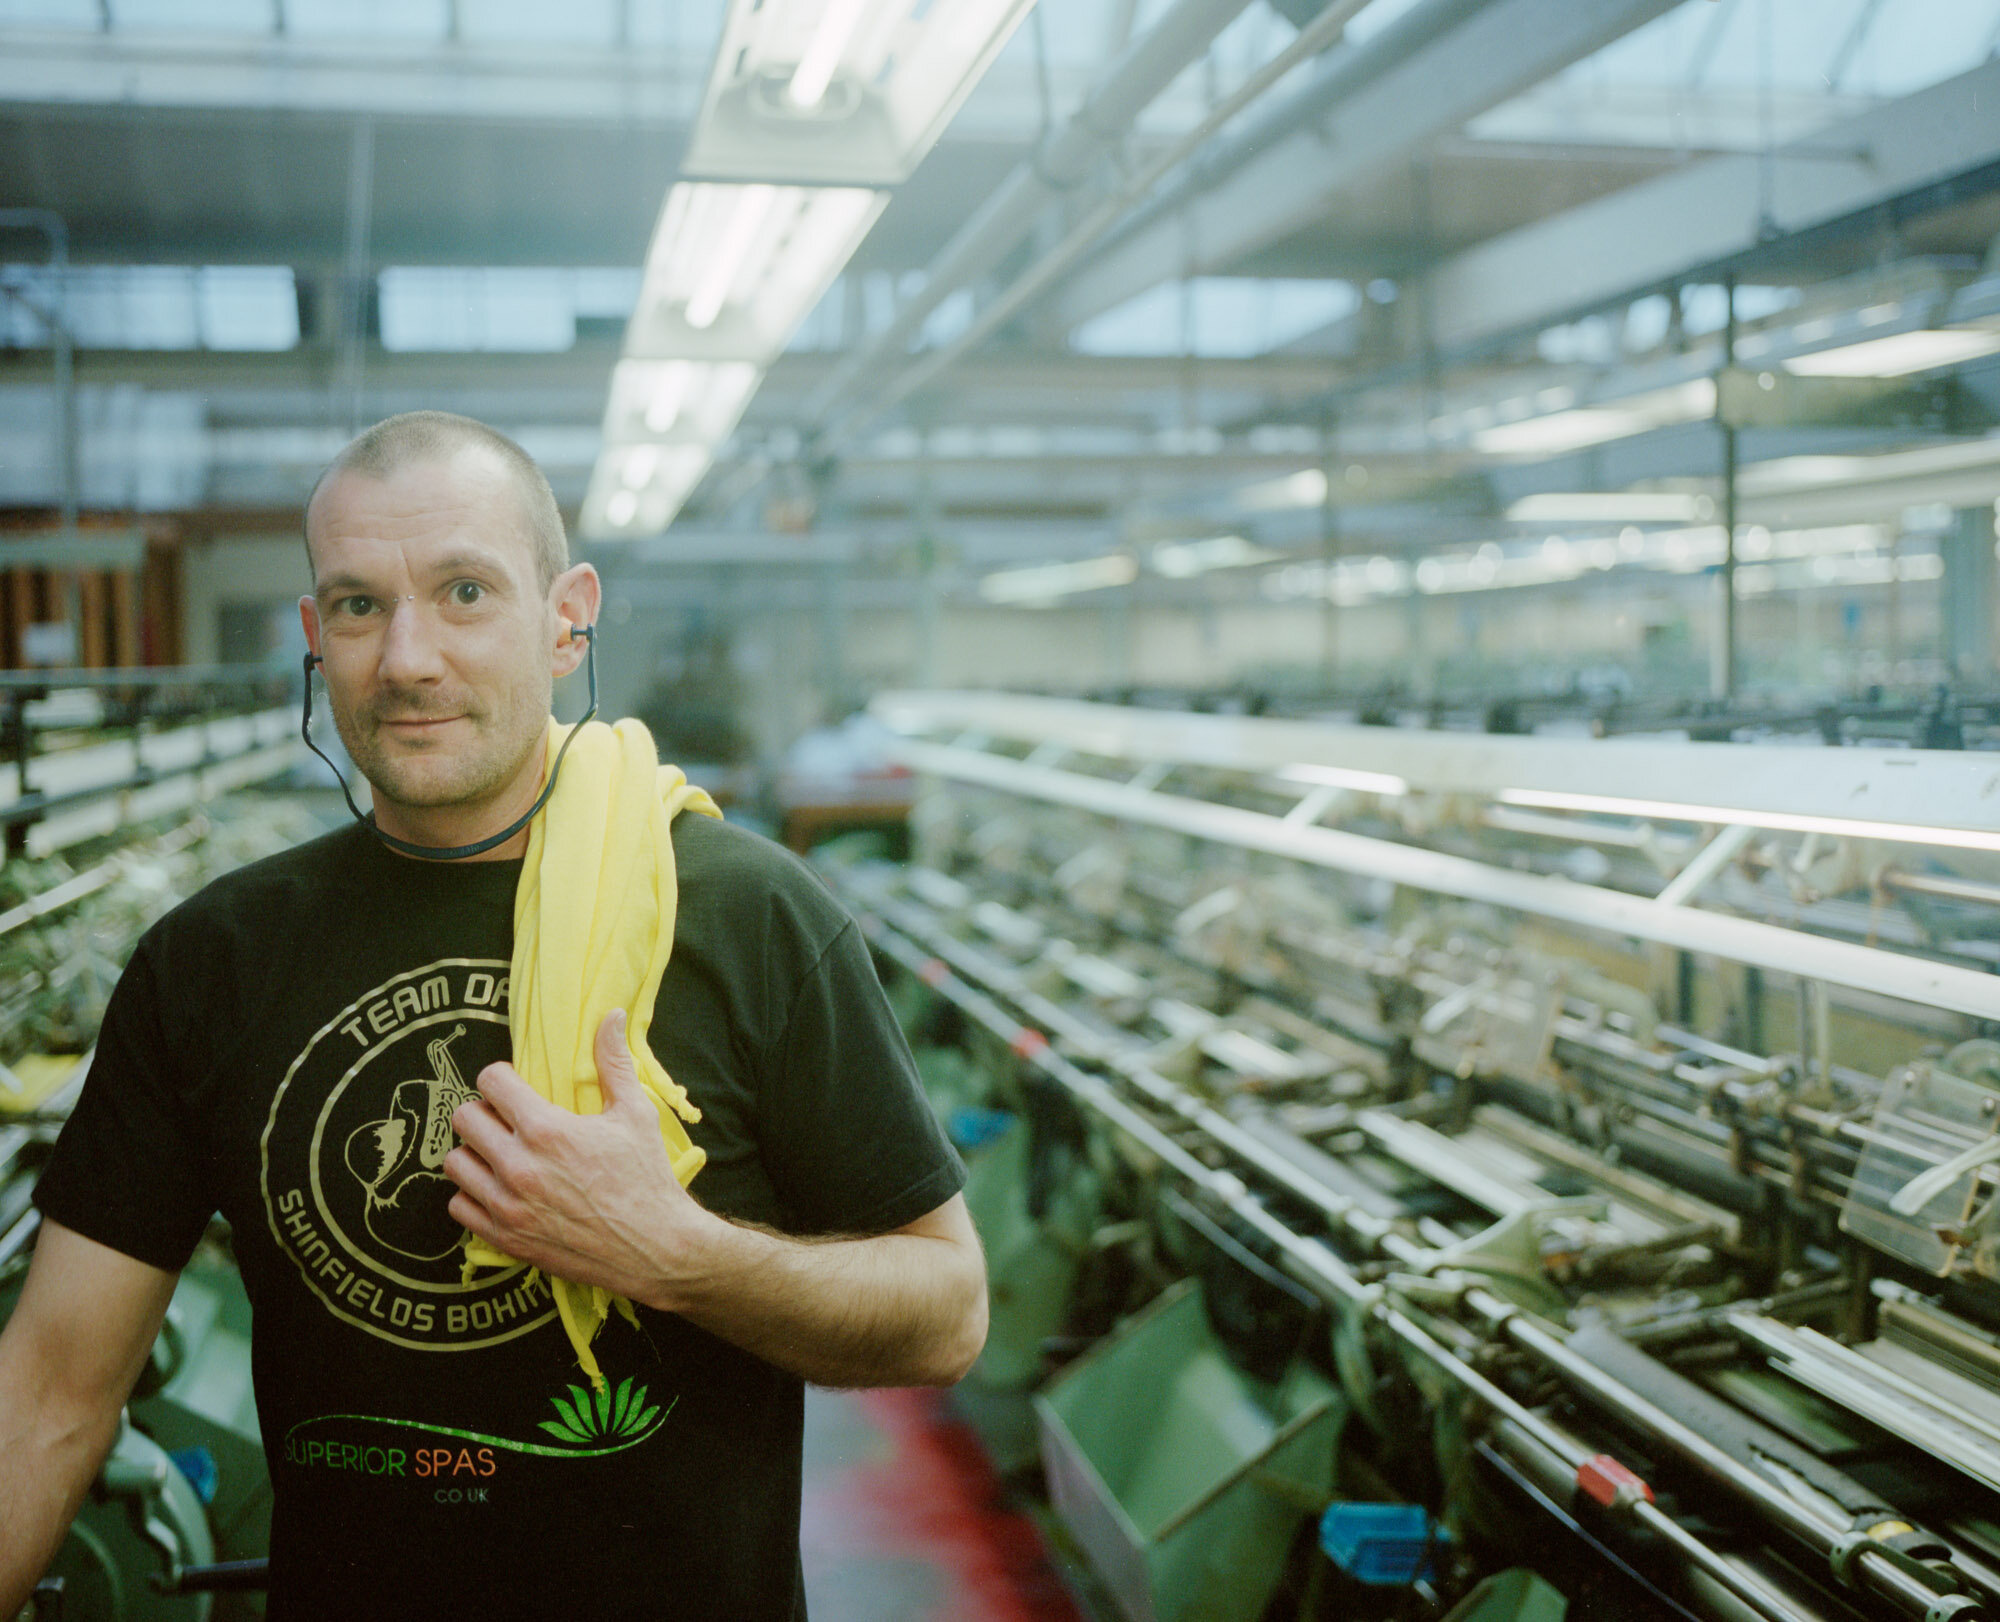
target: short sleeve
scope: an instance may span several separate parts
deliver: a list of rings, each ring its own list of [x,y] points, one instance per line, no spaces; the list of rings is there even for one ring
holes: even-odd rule
[[[165,1271],[184,1267],[217,1204],[203,1175],[211,1159],[195,1135],[164,1027],[149,939],[142,942],[113,992],[81,1094],[35,1191],[35,1202],[44,1215],[93,1240]]]
[[[758,1101],[760,1149],[792,1230],[810,1234],[870,1234],[893,1230],[939,1207],[962,1187],[966,1173],[923,1093],[910,1051],[884,994],[860,931],[849,921],[800,984]]]

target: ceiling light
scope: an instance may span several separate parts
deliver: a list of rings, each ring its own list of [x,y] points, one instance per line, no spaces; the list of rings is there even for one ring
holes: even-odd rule
[[[1138,576],[1137,564],[1130,554],[1118,553],[1100,557],[1000,571],[982,578],[979,588],[981,596],[991,603],[1019,606],[1043,605],[1069,595],[1129,584]]]
[[[1913,330],[1785,359],[1783,366],[1795,375],[1826,377],[1891,378],[1918,373],[2000,352],[2000,331],[1971,328],[1947,330]]]
[[[627,359],[619,362],[613,373],[603,433],[608,444],[630,444],[639,442],[694,443],[715,447],[725,440],[741,416],[760,379],[760,369],[754,363]]]
[[[627,333],[626,352],[633,357],[767,362],[776,356],[846,262],[888,200],[886,193],[854,188],[719,184],[683,181],[670,190],[650,251],[640,297]]]
[[[741,188],[734,196],[720,239],[706,250],[706,264],[684,307],[684,319],[689,326],[699,330],[709,327],[720,312],[726,296],[772,206],[776,193],[772,185],[754,184]]]
[[[1722,825],[1741,824],[1779,830],[1878,839],[1953,848],[2000,851],[2000,831],[1937,827],[1856,819],[1551,791],[1509,789],[1495,796],[1501,803],[1538,808],[1657,818],[1664,820]]]
[[[839,64],[841,53],[848,43],[866,5],[866,0],[827,0],[811,42],[789,82],[787,95],[792,104],[802,110],[809,111],[819,106]]]
[[[1558,492],[1528,496],[1510,504],[1505,515],[1510,521],[1541,523],[1688,523],[1713,517],[1713,501],[1705,495],[1674,492]]]
[[[1409,785],[1404,779],[1390,774],[1310,763],[1300,763],[1282,767],[1277,774],[1280,778],[1290,781],[1400,797],[1408,793]]]
[[[1583,407],[1476,430],[1471,437],[1474,448],[1493,455],[1554,455],[1653,429],[1712,416],[1716,407],[1716,388],[1712,378],[1700,378],[1607,404]]]
[[[1328,483],[1324,470],[1309,468],[1293,474],[1247,486],[1238,492],[1235,504],[1242,511],[1280,510],[1318,506],[1325,502],[1328,492]]]
[[[898,184],[913,171],[1029,9],[1033,0],[841,0],[732,0],[684,166],[688,174],[722,178],[884,186]]]
[[[587,539],[600,540],[655,534],[665,529],[707,472],[712,460],[709,451],[697,445],[608,447],[596,465],[580,516],[579,530]]]
[[[1165,544],[1155,547],[1150,554],[1150,564],[1156,572],[1168,578],[1186,579],[1219,569],[1242,567],[1275,560],[1281,554],[1257,545],[1239,534],[1226,534],[1199,540]]]

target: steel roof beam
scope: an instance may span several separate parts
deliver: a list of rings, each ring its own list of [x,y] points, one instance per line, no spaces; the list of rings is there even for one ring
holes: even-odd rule
[[[1668,10],[1676,0],[1616,0],[1582,7],[1571,0],[1433,0],[1355,52],[1330,62],[1305,89],[1205,159],[1066,287],[1060,306],[1063,322],[1073,325],[1187,268],[1201,274],[1216,271],[1324,216],[1342,189],[1389,166],[1473,117]]]
[[[1718,157],[1631,187],[1469,249],[1442,264],[1429,278],[1432,340],[1442,352],[1461,351],[1683,281],[1774,258],[1792,240],[1848,223],[1866,226],[1881,211],[1962,181],[1972,190],[2000,189],[2000,61],[1990,60],[1962,75],[1782,147],[1774,154]]]

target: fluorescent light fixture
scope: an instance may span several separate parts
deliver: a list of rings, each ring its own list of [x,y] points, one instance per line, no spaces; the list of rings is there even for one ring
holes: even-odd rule
[[[826,0],[810,44],[794,72],[787,89],[787,99],[801,111],[811,111],[820,106],[868,0]]]
[[[719,240],[709,247],[705,262],[683,308],[683,317],[689,327],[702,331],[712,325],[755,240],[770,213],[777,189],[767,184],[753,184],[741,188],[733,196]]]
[[[1716,406],[1714,379],[1700,378],[1608,404],[1581,407],[1477,429],[1470,436],[1475,450],[1501,456],[1555,455],[1658,428],[1712,416]]]
[[[1130,584],[1138,574],[1137,562],[1129,554],[1119,553],[1093,558],[1000,571],[983,577],[979,586],[980,595],[993,604],[1038,607],[1066,596]]]
[[[1308,468],[1297,473],[1247,486],[1237,492],[1235,504],[1240,510],[1252,512],[1303,508],[1319,506],[1326,500],[1328,489],[1327,477],[1322,469]]]
[[[1311,763],[1299,763],[1282,767],[1277,774],[1283,780],[1391,796],[1402,796],[1409,792],[1409,784],[1396,775]]]
[[[608,448],[597,462],[580,514],[579,531],[588,540],[617,539],[656,534],[665,529],[712,464],[710,451],[698,446],[645,445]]]
[[[626,359],[614,368],[604,427],[606,443],[615,445],[645,442],[699,444],[714,448],[728,438],[763,375],[753,363]]]
[[[1777,830],[1867,838],[1944,847],[2000,852],[2000,830],[1980,830],[1870,821],[1861,819],[1778,812],[1533,789],[1509,789],[1494,796],[1500,803],[1538,808],[1610,814],[1719,825],[1741,824]]]
[[[684,166],[685,173],[711,178],[891,186],[908,178],[1030,8],[1027,0],[732,0]]]
[[[1913,330],[1785,359],[1783,367],[1796,375],[1826,377],[1888,378],[1918,373],[2000,352],[2000,331],[1978,328],[1945,330]]]
[[[864,189],[681,182],[670,190],[650,250],[640,297],[627,332],[626,351],[631,357],[768,362],[782,350],[800,323],[845,264],[887,202],[887,193]]]
[[[1257,545],[1239,534],[1225,534],[1204,539],[1159,545],[1152,549],[1149,562],[1156,573],[1171,579],[1185,579],[1220,569],[1243,567],[1276,560],[1281,554]]]
[[[1505,515],[1510,521],[1540,523],[1690,523],[1714,517],[1713,499],[1701,494],[1671,492],[1542,493],[1517,500],[1509,506]]]

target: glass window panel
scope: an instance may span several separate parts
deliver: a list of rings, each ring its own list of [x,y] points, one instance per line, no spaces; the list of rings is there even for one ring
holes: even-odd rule
[[[562,269],[425,266],[385,268],[379,279],[379,321],[383,347],[392,351],[554,352],[569,349],[575,341],[575,272]]]
[[[476,273],[483,281],[477,301],[482,329],[479,349],[512,352],[555,352],[569,349],[575,342],[575,294],[573,274],[560,269],[492,268]]]
[[[578,318],[608,319],[629,317],[636,305],[643,274],[638,267],[585,267],[575,271],[575,313]]]
[[[474,296],[469,280],[471,273],[457,267],[386,267],[378,277],[378,315],[381,343],[389,351],[467,351],[475,348]]]
[[[1845,88],[1885,96],[1901,96],[1971,69],[1992,51],[2000,7],[1990,0],[1888,0],[1881,8],[1845,76]]]
[[[1071,347],[1082,353],[1240,357],[1269,352],[1352,312],[1360,303],[1360,293],[1346,281],[1207,277],[1160,285],[1080,325],[1071,336]]]
[[[562,0],[562,4],[549,4],[547,0],[459,0],[460,32],[468,40],[521,41],[607,46],[615,43],[618,35],[618,0]]]
[[[108,0],[114,28],[125,30],[148,31],[271,33],[275,19],[272,0]]]
[[[228,266],[204,268],[197,277],[197,304],[202,342],[209,349],[239,351],[284,351],[296,346],[299,336],[297,295],[293,273],[289,267]]]
[[[99,14],[96,0],[0,0],[0,25],[47,27],[68,27],[95,30],[99,25]]]
[[[180,350],[199,347],[193,269],[179,266],[84,266],[71,269],[66,310],[74,339],[79,347]]]
[[[288,32],[303,37],[373,37],[391,39],[443,39],[449,30],[448,0],[284,0]]]

